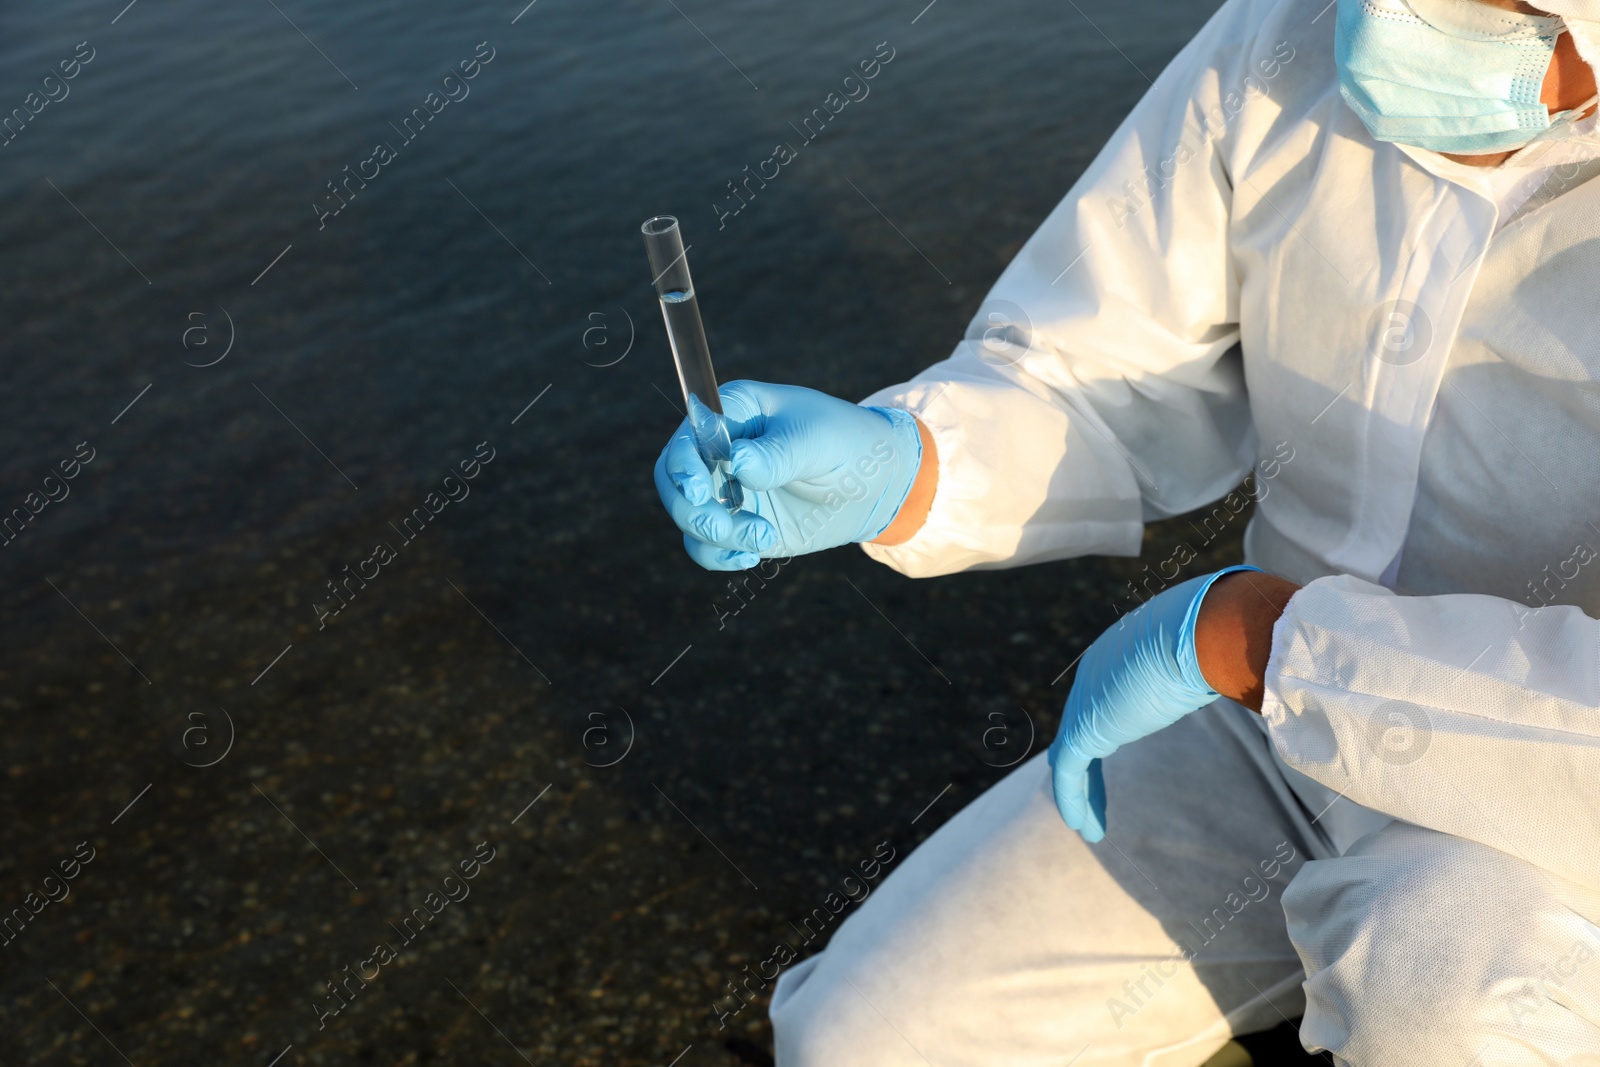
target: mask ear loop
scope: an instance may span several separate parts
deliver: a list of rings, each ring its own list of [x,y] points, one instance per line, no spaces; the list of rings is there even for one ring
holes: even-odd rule
[[[1600,83],[1600,22],[1588,20],[1570,19],[1562,17],[1562,31],[1571,38],[1579,56],[1589,67]],[[1581,121],[1600,100],[1600,91],[1580,105],[1559,114],[1571,117],[1570,121]],[[1557,116],[1552,116],[1553,123]]]
[[[1564,123],[1574,124],[1587,118],[1600,100],[1600,92],[1591,95],[1587,100],[1572,108],[1552,115],[1552,125],[1557,121]]]
[[[1600,100],[1600,89],[1577,106],[1550,114],[1550,128],[1544,133],[1548,134],[1559,126],[1563,127],[1582,120]],[[1563,26],[1557,37],[1557,44],[1559,48],[1559,37],[1563,34],[1572,37],[1575,47],[1579,46],[1586,35],[1573,34],[1563,19]],[[1580,58],[1594,70],[1600,80],[1600,69],[1595,69],[1595,64],[1584,54],[1582,48],[1578,48]],[[1600,41],[1591,41],[1591,45],[1600,45]],[[1554,53],[1552,53],[1552,64],[1554,61]]]
[[[1600,91],[1583,103],[1571,109],[1552,115],[1549,127],[1515,152],[1503,165],[1513,165],[1520,168],[1542,166],[1552,166],[1565,160],[1546,161],[1546,157],[1570,144],[1569,134],[1575,125],[1592,117],[1592,110],[1600,100]],[[1591,131],[1582,137],[1586,142],[1594,137],[1596,131]],[[1581,159],[1592,158],[1592,153],[1585,152]]]

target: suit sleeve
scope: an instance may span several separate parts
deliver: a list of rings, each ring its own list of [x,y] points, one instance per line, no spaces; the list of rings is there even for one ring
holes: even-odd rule
[[[1600,732],[1600,623],[1573,606],[1547,606],[1536,610],[1480,593],[1406,597],[1352,576],[1318,578],[1297,592],[1275,626],[1262,709],[1275,750],[1288,765],[1360,804],[1398,819],[1482,843],[1592,888],[1600,883]]]
[[[1228,238],[1232,192],[1228,158],[1240,108],[1272,105],[1259,72],[1272,64],[1271,48],[1252,39],[1266,2],[1230,0],[1167,68],[1085,173],[1006,268],[949,358],[862,402],[909,409],[929,428],[938,449],[940,479],[926,524],[909,542],[896,546],[865,545],[867,554],[912,577],[1008,566],[1088,554],[1137,555],[1144,521],[1189,511],[1224,496],[1249,473],[1256,447],[1237,344],[1238,283]]]

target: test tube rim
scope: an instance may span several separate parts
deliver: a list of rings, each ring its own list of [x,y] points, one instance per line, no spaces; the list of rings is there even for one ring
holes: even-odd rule
[[[648,237],[663,237],[680,228],[679,220],[675,216],[668,214],[660,214],[648,218],[641,226],[641,232]],[[661,220],[670,224],[658,230],[650,227]]]

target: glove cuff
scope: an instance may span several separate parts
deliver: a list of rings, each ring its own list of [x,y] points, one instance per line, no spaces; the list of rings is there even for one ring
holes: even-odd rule
[[[904,409],[862,405],[865,409],[883,416],[889,421],[891,456],[881,461],[889,468],[877,501],[854,541],[869,542],[882,535],[894,521],[915,483],[922,457],[922,440],[914,416]],[[880,459],[875,447],[873,459]]]
[[[1199,585],[1181,621],[1176,641],[1176,661],[1185,683],[1215,699],[1220,696],[1208,683],[1200,669],[1195,644],[1195,630],[1202,601],[1212,585],[1223,576],[1242,571],[1261,572],[1261,568],[1251,565],[1237,565],[1224,568],[1200,580]]]

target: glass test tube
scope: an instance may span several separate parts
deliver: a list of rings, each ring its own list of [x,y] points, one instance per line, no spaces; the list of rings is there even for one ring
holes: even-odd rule
[[[649,218],[641,228],[698,452],[712,474],[713,496],[731,511],[742,505],[742,490],[729,471],[731,441],[722,410],[718,388],[678,221],[674,216],[662,215]]]

